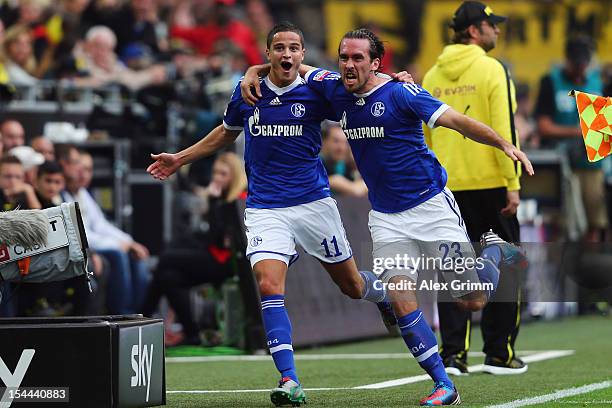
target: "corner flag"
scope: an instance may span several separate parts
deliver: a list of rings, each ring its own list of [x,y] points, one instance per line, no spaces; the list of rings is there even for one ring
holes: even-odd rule
[[[586,149],[588,160],[592,162],[598,161],[606,157],[611,154],[612,136],[612,101],[610,97],[599,96],[573,90],[568,94],[575,97],[580,120],[580,125]]]

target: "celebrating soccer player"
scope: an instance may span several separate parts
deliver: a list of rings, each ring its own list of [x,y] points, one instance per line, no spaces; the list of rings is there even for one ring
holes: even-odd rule
[[[366,28],[346,33],[339,46],[339,74],[302,65],[300,71],[309,87],[321,94],[332,106],[350,144],[359,170],[369,190],[369,199],[372,205],[369,220],[375,259],[391,259],[399,253],[408,254],[413,260],[423,254],[433,257],[475,258],[474,252],[452,193],[446,187],[447,174],[425,143],[422,125],[448,127],[478,142],[499,148],[511,159],[521,162],[529,175],[533,174],[533,169],[525,154],[499,136],[489,127],[458,113],[417,85],[394,82],[378,74],[385,47],[378,37]],[[453,382],[448,377],[438,351],[437,340],[419,308],[411,285],[404,285],[405,290],[391,290],[392,303],[404,341],[420,365],[435,380],[431,394],[420,401],[421,405],[453,405],[461,401]],[[493,290],[455,290],[451,293],[464,308],[475,311],[481,309],[493,294],[499,280],[499,266],[517,270],[527,262],[518,248],[502,240],[492,231],[481,236],[483,261],[459,275],[452,270],[442,271],[447,280],[458,279],[485,284]],[[240,86],[245,101],[261,103],[262,98],[257,75],[270,69],[266,64],[250,68]],[[397,265],[384,271],[381,276],[382,282],[397,284],[416,280],[416,275],[410,265]]]

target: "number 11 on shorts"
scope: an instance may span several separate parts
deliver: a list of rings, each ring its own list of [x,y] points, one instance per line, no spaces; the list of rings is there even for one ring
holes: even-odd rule
[[[333,236],[331,240],[330,241],[333,245],[335,250],[335,254],[331,255],[329,247],[327,240],[328,239],[324,239],[321,243],[321,244],[324,248],[326,253],[325,256],[326,258],[335,257],[342,255],[342,254],[339,249],[337,242],[336,236]]]

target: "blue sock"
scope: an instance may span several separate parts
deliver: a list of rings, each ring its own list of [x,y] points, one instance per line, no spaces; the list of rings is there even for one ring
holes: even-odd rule
[[[359,271],[360,274],[364,282],[364,289],[362,295],[362,299],[370,301],[376,303],[386,301],[388,301],[386,292],[382,283],[374,273],[370,271]]]
[[[436,382],[443,382],[453,388],[453,383],[448,376],[441,358],[438,352],[438,346],[436,336],[426,321],[421,310],[417,310],[399,318],[398,323],[403,339],[411,352],[419,364],[430,376]]]
[[[266,331],[267,343],[271,354],[277,369],[281,373],[281,377],[288,377],[299,383],[296,372],[294,360],[294,355],[291,340],[291,324],[284,303],[284,295],[270,295],[268,296],[262,296],[262,312],[264,327]]]
[[[501,250],[497,245],[492,245],[487,247],[483,250],[481,255],[482,259],[482,263],[477,263],[475,268],[481,283],[493,283],[493,290],[487,291],[487,298],[490,299],[496,291],[499,281],[500,272],[498,266],[501,260]]]

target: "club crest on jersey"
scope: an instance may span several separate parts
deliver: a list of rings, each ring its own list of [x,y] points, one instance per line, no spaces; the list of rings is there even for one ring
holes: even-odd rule
[[[372,106],[371,108],[371,112],[373,116],[378,117],[382,116],[384,114],[385,110],[385,105],[381,102],[375,102]]]
[[[256,236],[252,238],[250,243],[252,247],[256,247],[260,245],[263,241],[262,237],[258,236]]]
[[[294,116],[298,118],[303,117],[305,113],[305,109],[306,110],[304,105],[300,103],[294,103],[291,107],[291,111],[293,115]]]

